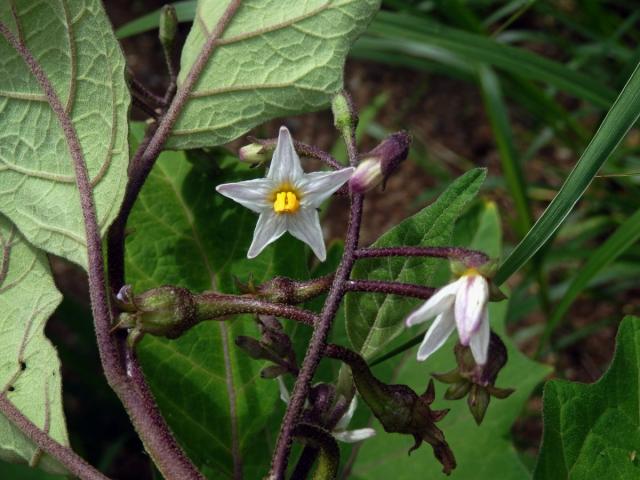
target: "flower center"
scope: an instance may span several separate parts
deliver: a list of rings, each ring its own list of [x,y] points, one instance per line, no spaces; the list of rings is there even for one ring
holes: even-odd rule
[[[291,191],[282,191],[276,193],[276,197],[273,204],[273,208],[276,213],[296,213],[300,206],[299,200],[295,193]]]

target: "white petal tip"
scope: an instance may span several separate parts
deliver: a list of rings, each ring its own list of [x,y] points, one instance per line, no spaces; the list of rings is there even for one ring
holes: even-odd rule
[[[285,126],[281,126],[279,129],[279,135],[290,135],[290,133],[287,127]]]

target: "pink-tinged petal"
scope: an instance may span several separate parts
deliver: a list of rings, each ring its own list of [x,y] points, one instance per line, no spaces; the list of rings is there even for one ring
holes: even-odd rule
[[[303,207],[296,214],[288,214],[282,215],[287,217],[287,230],[296,238],[304,242],[309,246],[320,261],[326,260],[326,248],[317,210]]]
[[[301,166],[299,157],[296,152],[291,135],[287,128],[283,126],[280,128],[277,145],[271,161],[267,177],[278,184],[285,183],[295,184],[302,177],[304,173]]]
[[[231,199],[245,207],[255,212],[260,213],[266,209],[272,208],[268,198],[275,186],[272,181],[263,178],[234,183],[230,183],[218,185],[216,189],[219,193]]]
[[[314,208],[318,207],[337,190],[349,180],[355,170],[352,166],[337,171],[327,172],[314,172],[304,175],[302,179],[296,185],[302,193],[301,205]]]
[[[333,433],[334,438],[339,441],[346,443],[354,443],[365,440],[372,437],[376,434],[375,430],[371,428],[363,428],[359,429],[341,432],[337,432]]]
[[[451,309],[454,303],[459,281],[455,281],[439,289],[420,307],[408,316],[405,322],[407,327],[409,327],[425,322],[449,309]]]
[[[476,364],[480,365],[484,365],[487,361],[490,338],[490,324],[488,316],[488,308],[485,308],[481,322],[476,332],[471,334],[469,345]]]
[[[455,329],[455,323],[452,311],[448,310],[438,316],[427,332],[417,352],[417,361],[425,361],[429,356],[441,347]]]
[[[469,340],[471,333],[477,329],[482,318],[482,314],[486,307],[489,295],[489,290],[487,280],[481,275],[474,274],[462,276],[459,280],[460,285],[455,298],[455,318],[460,338],[460,342],[464,345],[468,345]]]
[[[280,215],[270,210],[265,210],[259,217],[254,231],[253,240],[247,254],[247,258],[252,259],[261,253],[264,248],[282,236],[286,231],[286,222],[285,215]]]
[[[350,422],[352,418],[357,407],[357,397],[354,395],[349,405],[348,409],[345,413],[340,419],[335,426],[334,430],[338,431],[342,431],[346,429]]]

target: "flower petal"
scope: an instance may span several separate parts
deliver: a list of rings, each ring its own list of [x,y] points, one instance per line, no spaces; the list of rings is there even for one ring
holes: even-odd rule
[[[437,317],[427,332],[417,352],[417,361],[425,361],[429,356],[441,347],[455,329],[455,322],[452,310],[446,310]]]
[[[296,183],[302,177],[304,173],[301,166],[299,157],[296,152],[291,135],[287,128],[282,126],[279,131],[278,142],[271,161],[267,177],[278,184],[283,183]]]
[[[455,317],[458,329],[461,344],[468,345],[470,336],[478,327],[487,304],[489,293],[487,280],[481,275],[476,274],[462,276],[459,280],[460,286],[456,295],[455,304]]]
[[[408,316],[405,322],[408,327],[422,323],[442,313],[453,306],[457,290],[459,285],[459,280],[446,285],[435,292],[423,305]]]
[[[347,410],[337,423],[334,430],[338,431],[342,431],[346,429],[350,422],[357,407],[357,398],[355,394],[351,401]]]
[[[287,215],[287,229],[293,236],[309,245],[314,253],[320,261],[326,260],[326,251],[323,234],[320,224],[318,213],[314,208],[306,208],[302,207],[297,213]]]
[[[296,186],[300,189],[303,195],[301,205],[317,208],[336,191],[349,180],[355,170],[352,166],[337,171],[327,172],[314,172],[304,175]]]
[[[488,308],[485,308],[482,317],[478,330],[474,333],[472,333],[469,344],[473,357],[477,365],[484,365],[487,361],[490,338],[490,324],[488,316]]]
[[[277,379],[278,384],[280,393],[280,398],[284,403],[288,405],[290,400],[290,394],[282,378],[282,376],[278,376]]]
[[[268,200],[269,195],[275,186],[273,182],[264,178],[245,181],[218,185],[216,189],[219,193],[235,201],[245,207],[255,212],[260,213],[264,210],[272,207]]]
[[[355,430],[340,432],[334,432],[333,435],[336,440],[346,443],[353,443],[357,442],[373,437],[376,433],[374,429],[370,428],[364,428]]]
[[[259,217],[254,231],[253,240],[247,254],[247,258],[251,259],[260,254],[265,247],[279,238],[286,232],[286,220],[285,215],[280,215],[270,210],[266,210],[261,213]]]

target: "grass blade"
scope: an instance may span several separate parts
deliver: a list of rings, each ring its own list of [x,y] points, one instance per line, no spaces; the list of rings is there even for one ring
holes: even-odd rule
[[[548,207],[532,228],[502,265],[495,278],[496,284],[501,284],[526,263],[549,239],[566,218],[585,191],[600,168],[613,152],[640,115],[640,68],[637,66],[579,160]]]

